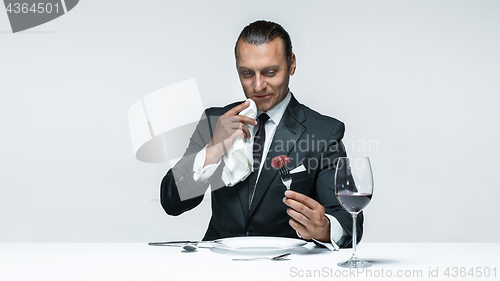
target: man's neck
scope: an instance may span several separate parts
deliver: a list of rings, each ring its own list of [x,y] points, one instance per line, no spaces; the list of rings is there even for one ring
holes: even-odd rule
[[[292,95],[290,91],[288,91],[288,92],[284,99],[279,103],[277,105],[266,111],[270,118],[275,124],[279,124],[280,121],[291,99],[291,95]],[[258,111],[258,115],[259,115],[263,112],[262,111]]]

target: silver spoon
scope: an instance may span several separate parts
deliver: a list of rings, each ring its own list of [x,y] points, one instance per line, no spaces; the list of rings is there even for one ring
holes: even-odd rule
[[[198,248],[196,244],[187,244],[183,246],[183,249],[186,251],[190,252],[197,251]]]
[[[187,241],[183,242],[186,243],[183,247],[184,250],[188,252],[198,251],[196,250],[199,248],[211,248],[216,244],[220,243],[220,240],[215,240],[211,241]],[[200,246],[197,245],[201,244],[200,245]]]
[[[269,260],[282,260],[289,256],[292,253],[287,253],[272,257],[261,257],[243,258],[236,258],[232,260],[234,261],[245,261],[258,260],[262,259]]]

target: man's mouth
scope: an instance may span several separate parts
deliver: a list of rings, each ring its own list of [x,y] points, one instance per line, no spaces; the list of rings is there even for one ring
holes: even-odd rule
[[[272,96],[269,94],[265,94],[267,95],[255,95],[252,97],[256,100],[264,100],[269,98]]]

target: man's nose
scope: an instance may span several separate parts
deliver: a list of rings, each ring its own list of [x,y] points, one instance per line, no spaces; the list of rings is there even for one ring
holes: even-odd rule
[[[263,90],[267,87],[267,83],[262,75],[258,74],[256,76],[255,74],[254,85],[254,90],[255,92],[259,92]]]

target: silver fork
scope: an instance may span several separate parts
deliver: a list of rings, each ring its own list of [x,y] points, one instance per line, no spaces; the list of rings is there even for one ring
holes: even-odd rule
[[[283,183],[286,187],[288,189],[290,189],[292,182],[292,178],[290,172],[290,171],[286,165],[286,164],[279,168],[279,170],[281,175],[281,179]]]

